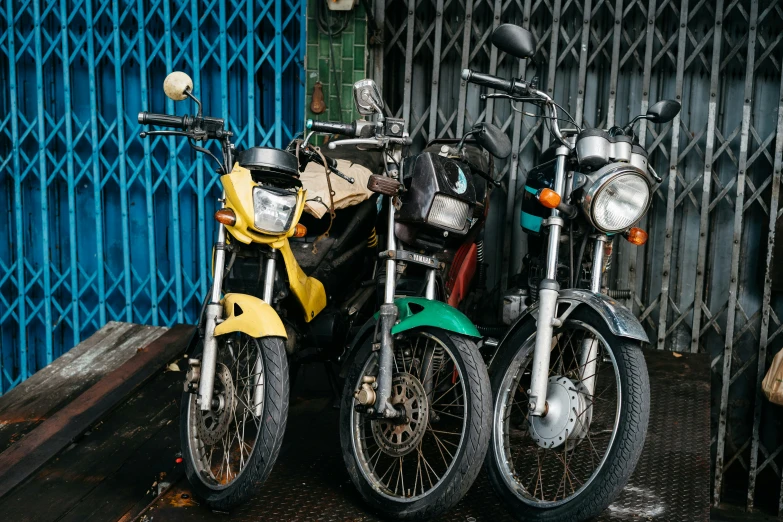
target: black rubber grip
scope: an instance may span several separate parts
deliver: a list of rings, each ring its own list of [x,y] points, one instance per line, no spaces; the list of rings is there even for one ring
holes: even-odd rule
[[[462,72],[462,78],[466,81],[512,94],[513,90],[513,82],[493,75],[475,72],[469,69],[464,69]]]
[[[151,125],[167,127],[171,127],[179,129],[186,129],[185,117],[181,116],[176,116],[163,114],[149,113],[145,111],[138,114],[138,123],[146,125]]]
[[[356,127],[355,123],[329,122],[318,121],[312,120],[308,120],[307,128],[310,130],[321,133],[336,134],[352,137],[356,137]]]

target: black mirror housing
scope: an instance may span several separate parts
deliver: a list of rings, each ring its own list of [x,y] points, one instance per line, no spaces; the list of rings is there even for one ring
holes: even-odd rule
[[[645,118],[653,123],[665,123],[671,121],[681,111],[681,104],[674,100],[661,100],[648,109]]]
[[[497,127],[488,123],[479,123],[474,128],[475,131],[474,136],[477,143],[491,154],[500,159],[506,159],[511,153],[511,142],[505,133]]]
[[[535,54],[536,43],[533,34],[524,28],[511,24],[500,24],[493,32],[491,38],[492,44],[498,49],[510,55],[520,59],[525,59],[531,57]]]

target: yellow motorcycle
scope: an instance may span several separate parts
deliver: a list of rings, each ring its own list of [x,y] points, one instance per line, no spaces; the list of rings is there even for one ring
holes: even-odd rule
[[[192,148],[217,160],[224,193],[221,207],[214,215],[219,224],[213,256],[213,282],[202,309],[197,346],[192,346],[181,409],[181,445],[187,476],[194,492],[212,508],[226,510],[246,500],[268,476],[279,452],[287,418],[289,387],[288,358],[309,350],[317,352],[341,346],[340,335],[347,338],[354,320],[366,320],[360,312],[374,294],[375,286],[359,284],[373,265],[367,253],[378,244],[373,232],[377,213],[376,194],[369,193],[366,200],[336,214],[331,200],[327,230],[317,230],[316,240],[302,223],[307,191],[299,180],[302,167],[312,160],[320,163],[330,193],[334,193],[330,172],[354,182],[335,167],[335,162],[314,148],[299,143],[293,152],[259,146],[237,152],[223,119],[203,115],[200,101],[193,95],[193,82],[186,73],[174,72],[166,77],[163,90],[172,101],[192,99],[199,110],[194,117],[140,112],[138,123],[169,128],[142,132],[141,136],[178,136],[187,138]],[[217,158],[208,148],[209,141],[220,142],[222,158]],[[310,219],[314,229],[322,226],[322,221]]]

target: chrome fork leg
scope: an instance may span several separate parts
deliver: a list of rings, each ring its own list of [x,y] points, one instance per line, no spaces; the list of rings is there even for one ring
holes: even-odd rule
[[[588,394],[593,396],[595,387],[595,375],[597,367],[598,343],[597,339],[583,339],[579,357],[580,373],[580,379]],[[601,289],[603,270],[604,247],[608,239],[605,235],[595,236],[592,266],[591,283],[591,291],[599,293]]]
[[[557,282],[557,272],[559,248],[561,232],[564,222],[557,209],[553,209],[550,217],[545,223],[549,229],[547,252],[546,277],[540,282],[536,338],[533,356],[531,376],[531,387],[528,393],[529,399],[529,413],[534,416],[542,416],[546,414],[547,408],[546,401],[551,350],[557,310],[557,302],[559,295],[559,286]],[[561,197],[564,193],[566,172],[566,159],[571,150],[567,147],[561,146],[556,151],[555,179],[553,188]]]
[[[264,394],[264,367],[262,357],[262,353],[259,353],[253,370],[254,376],[253,380],[254,384],[253,403],[255,416],[259,417],[262,415]],[[276,271],[276,249],[271,249],[270,257],[267,260],[264,275],[263,300],[271,306],[274,292],[274,286]]]
[[[427,283],[425,293],[425,298],[429,300],[436,300],[436,273],[435,269],[428,269],[427,272]]]
[[[198,403],[201,410],[206,411],[211,410],[217,355],[217,341],[214,335],[215,328],[222,318],[222,308],[220,302],[223,274],[225,266],[225,252],[226,230],[221,223],[218,228],[218,239],[216,247],[213,283],[209,303],[206,308],[205,334],[203,344],[203,350],[198,395]]]
[[[386,277],[384,289],[384,303],[381,307],[379,315],[380,348],[379,361],[378,384],[375,406],[377,413],[387,417],[393,417],[397,415],[397,411],[387,402],[391,395],[393,367],[393,340],[390,329],[394,326],[398,316],[398,311],[394,301],[396,286],[396,262],[389,258],[386,262]],[[396,251],[396,242],[394,234],[394,215],[395,209],[389,197],[387,244],[387,250]]]

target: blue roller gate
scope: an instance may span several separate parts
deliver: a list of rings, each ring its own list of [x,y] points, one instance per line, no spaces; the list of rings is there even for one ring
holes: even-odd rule
[[[182,70],[193,76],[195,94],[203,99],[205,113],[226,118],[239,144],[282,146],[299,130],[303,117],[304,0],[27,0],[4,0],[0,12],[0,205],[0,389],[3,393],[111,320],[160,325],[194,322],[210,279],[209,265],[214,229],[212,217],[220,191],[213,163],[194,154],[185,141],[170,137],[142,141],[135,115],[141,110],[182,114],[194,111],[189,101],[176,104],[164,97],[161,86],[167,71]]]

